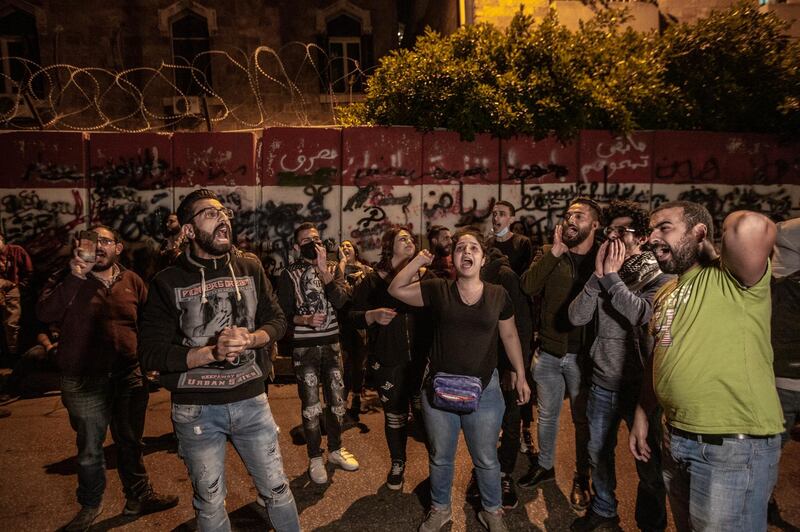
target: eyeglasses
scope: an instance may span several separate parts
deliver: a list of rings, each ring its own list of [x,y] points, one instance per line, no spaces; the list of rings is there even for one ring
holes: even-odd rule
[[[116,240],[103,237],[98,237],[97,239],[97,243],[103,246],[107,246],[114,245],[118,242]]]
[[[206,220],[215,220],[219,219],[220,214],[224,214],[230,221],[233,217],[233,212],[231,209],[223,207],[218,208],[214,207],[207,207],[197,212],[187,220],[187,223],[194,219],[195,217],[200,216]]]
[[[609,236],[612,234],[616,234],[619,238],[623,237],[626,232],[633,233],[637,231],[634,229],[622,226],[607,226],[604,230],[604,235]]]

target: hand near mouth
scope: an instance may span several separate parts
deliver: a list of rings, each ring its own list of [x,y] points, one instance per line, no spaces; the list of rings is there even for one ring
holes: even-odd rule
[[[595,269],[594,273],[597,278],[601,278],[605,275],[604,267],[604,263],[606,255],[610,241],[606,239],[600,246],[597,253],[595,260]]]
[[[568,246],[563,242],[562,238],[563,228],[563,224],[558,224],[555,228],[552,246],[551,251],[554,257],[560,257],[564,253],[568,251]]]
[[[603,267],[604,273],[613,273],[618,272],[624,262],[625,256],[625,248],[623,242],[620,240],[614,240],[607,249],[607,250],[604,260]]]

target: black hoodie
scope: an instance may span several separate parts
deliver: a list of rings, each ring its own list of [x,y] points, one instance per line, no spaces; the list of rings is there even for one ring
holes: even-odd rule
[[[258,329],[266,330],[271,342],[280,339],[286,331],[286,320],[260,262],[253,258],[233,252],[220,259],[205,260],[194,256],[188,251],[178,257],[174,265],[159,272],[152,281],[140,321],[138,352],[144,370],[159,370],[161,383],[172,392],[172,402],[182,404],[225,404],[254,397],[264,392],[264,380],[270,369],[269,347],[242,352],[237,363],[219,362],[192,369],[187,368],[186,356],[191,348],[214,344],[219,333],[224,327],[241,326],[252,332]]]
[[[503,286],[510,296],[514,310],[515,323],[520,341],[525,371],[529,370],[531,362],[531,348],[533,333],[530,305],[530,301],[521,288],[519,278],[511,267],[509,259],[498,248],[488,248],[486,256],[486,262],[481,271],[481,279],[486,282]],[[510,370],[514,369],[509,361],[501,340],[499,344],[498,368]]]

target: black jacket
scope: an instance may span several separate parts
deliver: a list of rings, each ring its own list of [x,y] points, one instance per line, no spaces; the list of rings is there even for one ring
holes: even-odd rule
[[[421,307],[410,306],[396,299],[387,292],[391,279],[383,279],[377,271],[373,271],[356,287],[353,297],[353,304],[349,318],[356,328],[366,328],[371,349],[371,357],[383,366],[393,366],[413,361],[421,361],[427,357],[432,343],[432,320],[427,310]],[[390,323],[384,326],[377,323],[367,326],[365,315],[367,311],[382,307],[394,309],[397,314]],[[422,279],[435,278],[434,274],[428,270]]]
[[[772,319],[771,330],[774,355],[774,369],[776,377],[795,379],[800,379],[800,271],[790,276],[772,280]]]
[[[500,285],[504,287],[510,296],[514,310],[515,322],[522,350],[524,364],[526,371],[530,368],[533,330],[530,306],[530,300],[522,290],[519,278],[511,267],[509,259],[497,248],[491,248],[487,250],[486,263],[481,271],[481,278],[486,282]],[[502,369],[513,370],[501,340],[499,341],[498,360],[498,367]]]

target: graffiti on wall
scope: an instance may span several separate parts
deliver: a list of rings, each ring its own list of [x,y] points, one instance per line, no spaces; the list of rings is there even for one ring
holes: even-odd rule
[[[381,234],[393,224],[404,224],[420,236],[434,223],[454,227],[477,225],[486,231],[492,206],[501,198],[517,206],[517,216],[535,244],[547,243],[572,198],[585,194],[604,204],[614,199],[630,199],[652,207],[669,200],[685,199],[706,204],[718,224],[734,209],[753,209],[779,220],[800,216],[800,143],[786,143],[767,135],[746,135],[700,132],[637,132],[620,138],[601,131],[586,131],[571,145],[551,139],[516,138],[502,141],[483,136],[468,144],[449,132],[420,133],[409,128],[268,128],[260,141],[251,133],[102,134],[58,133],[9,133],[0,135],[0,152],[7,163],[0,174],[0,221],[9,241],[24,244],[39,262],[46,265],[55,250],[69,246],[70,234],[92,222],[101,222],[119,231],[128,246],[159,246],[164,218],[193,187],[211,187],[235,213],[233,224],[239,246],[257,252],[273,273],[293,259],[294,229],[306,221],[317,225],[323,238],[352,239],[369,261],[378,259]]]

